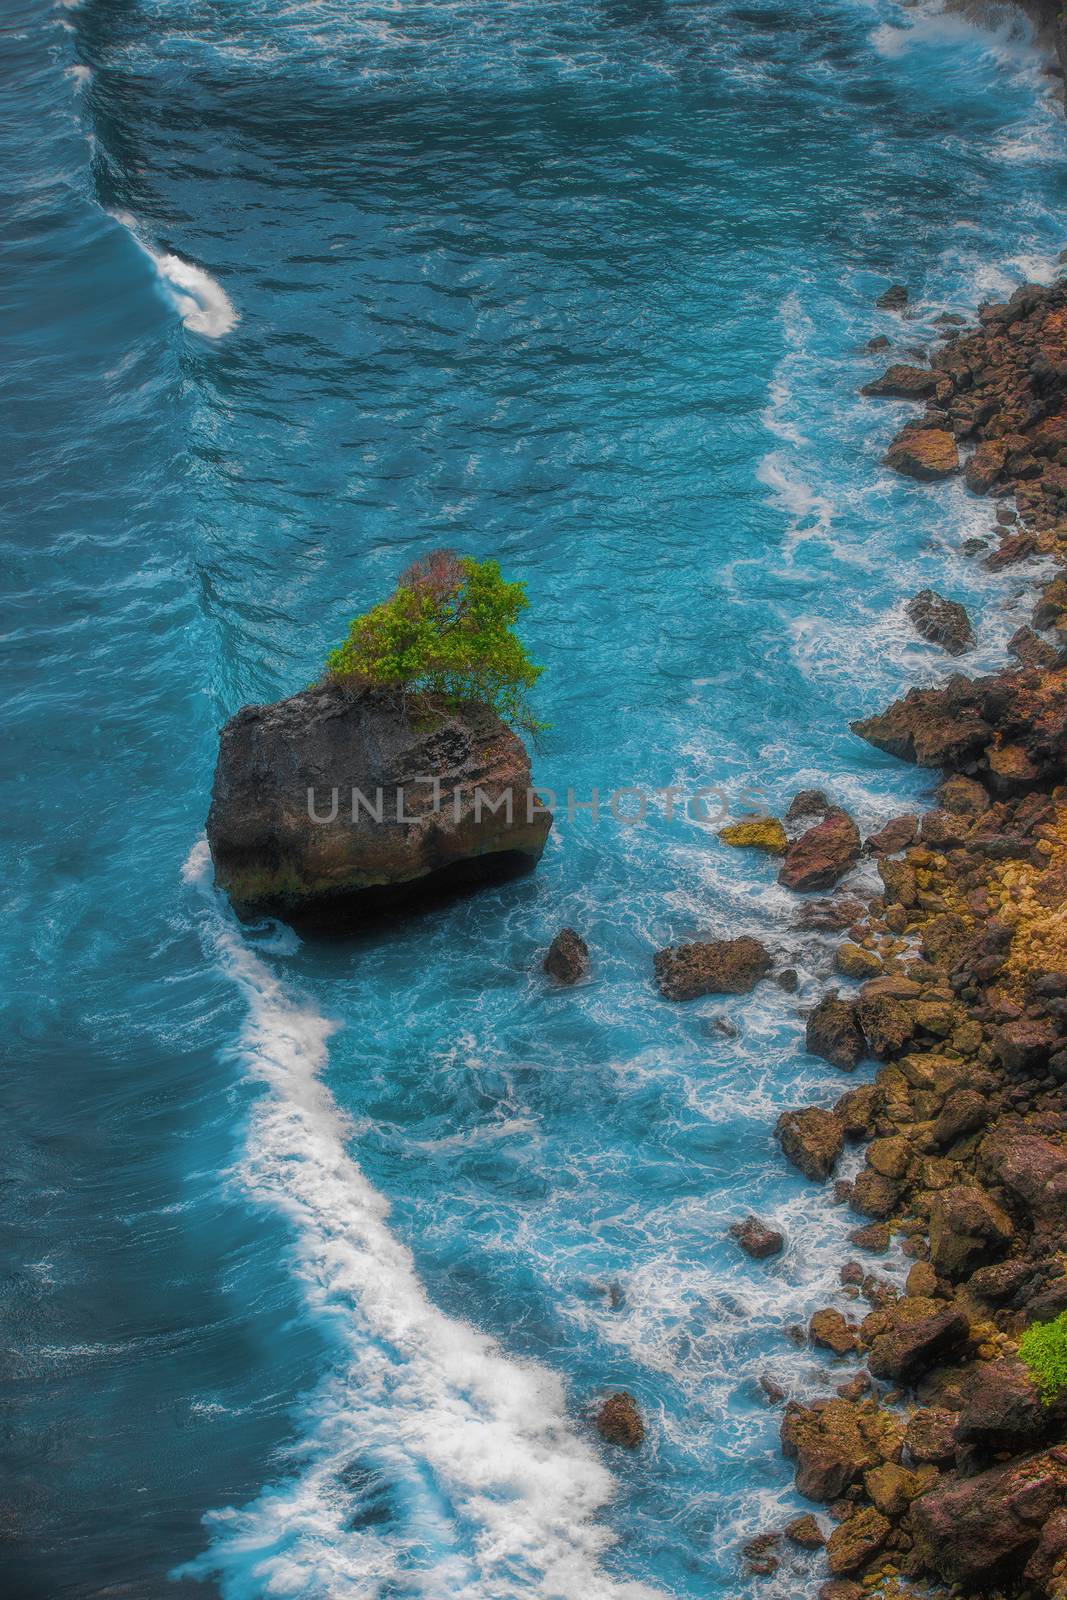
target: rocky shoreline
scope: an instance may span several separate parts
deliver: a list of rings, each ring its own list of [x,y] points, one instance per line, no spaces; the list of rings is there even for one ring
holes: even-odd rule
[[[912,1262],[903,1291],[857,1260],[841,1263],[842,1303],[815,1313],[806,1337],[837,1362],[828,1397],[801,1405],[766,1383],[771,1400],[784,1405],[780,1437],[801,1494],[828,1507],[833,1526],[827,1537],[812,1516],[749,1543],[749,1570],[771,1573],[782,1539],[810,1548],[825,1540],[828,1574],[820,1600],[910,1595],[913,1581],[958,1595],[1067,1597],[1067,1401],[1045,1405],[1017,1351],[1023,1329],[1067,1308],[1067,612],[1067,285],[1022,287],[1006,305],[983,306],[974,329],[950,328],[927,367],[895,367],[866,392],[915,398],[926,406],[890,443],[886,464],[927,480],[962,471],[972,492],[997,496],[999,543],[982,557],[993,572],[1037,556],[1056,565],[1039,592],[1032,619],[1010,642],[1016,665],[977,680],[955,675],[941,688],[913,690],[885,712],[852,725],[869,744],[940,774],[936,805],[922,816],[898,816],[862,847],[876,863],[883,890],[865,898],[847,888],[805,904],[800,921],[844,932],[835,964],[862,987],[827,993],[807,1018],[807,1048],[847,1072],[871,1056],[880,1062],[873,1082],[845,1092],[833,1107],[806,1106],[783,1114],[776,1129],[783,1152],[810,1180],[831,1183],[846,1143],[863,1144],[865,1162],[855,1181],[836,1180],[836,1198],[858,1215],[851,1239],[866,1252],[900,1251]],[[809,795],[800,806],[822,805],[822,819],[787,847],[780,883],[824,892],[856,859],[851,835],[828,866],[822,848],[847,832],[839,811]]]

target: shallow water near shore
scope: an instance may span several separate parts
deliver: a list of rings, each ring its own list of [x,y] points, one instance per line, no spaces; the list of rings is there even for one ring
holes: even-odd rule
[[[877,3],[725,5],[670,0],[245,4],[96,0],[53,8],[19,0],[9,9],[4,410],[9,689],[5,704],[6,1217],[4,1286],[8,1591],[19,1600],[99,1596],[636,1597],[745,1595],[738,1543],[800,1509],[758,1375],[800,1394],[826,1388],[827,1363],[785,1336],[832,1295],[854,1218],[782,1162],[771,1136],[780,1109],[841,1093],[841,1075],[805,1054],[799,1009],[827,982],[833,944],[801,932],[771,863],[717,845],[713,828],[657,801],[640,828],[566,805],[620,788],[711,787],[779,809],[798,786],[823,785],[868,828],[921,799],[929,780],[856,741],[847,721],[959,667],[912,636],[903,605],[924,584],[966,601],[977,628],[973,668],[995,665],[1026,610],[1027,570],[991,576],[960,547],[989,533],[994,509],[962,488],[908,485],[878,464],[905,406],[858,397],[889,357],[931,343],[937,318],[1058,270],[1067,130],[1024,24]],[[546,664],[536,778],[558,793],[557,825],[537,873],[348,947],[237,924],[214,894],[201,833],[220,722],[240,705],[303,687],[352,615],[383,595],[409,560],[440,543],[498,559],[528,585],[530,654]],[[753,932],[800,972],[800,991],[668,1006],[650,986],[652,951],[675,939]],[[649,1439],[632,1457],[599,1446],[587,1410],[607,1385],[638,1395]],[[590,941],[593,977],[567,993],[543,981],[539,956],[564,923]],[[778,1222],[790,1242],[778,1261],[750,1263],[725,1232],[748,1209]],[[816,1565],[797,1552],[757,1591],[772,1600],[815,1593]],[[906,318],[873,309],[893,281],[913,290]]]

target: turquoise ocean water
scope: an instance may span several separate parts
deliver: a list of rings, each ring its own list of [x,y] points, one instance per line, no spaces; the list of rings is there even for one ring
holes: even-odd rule
[[[869,827],[922,796],[925,780],[856,742],[846,722],[951,665],[909,634],[902,605],[924,583],[966,600],[979,626],[978,666],[996,663],[1024,608],[1025,572],[991,577],[960,551],[993,517],[959,485],[928,490],[888,477],[878,460],[903,407],[858,398],[879,364],[862,345],[884,331],[898,351],[930,344],[934,317],[1053,274],[1062,244],[1067,130],[1025,29],[995,11],[977,21],[879,0],[760,0],[86,0],[79,6],[11,0],[4,10],[2,371],[5,614],[3,1220],[3,1592],[14,1600],[126,1597],[624,1600],[747,1596],[738,1543],[799,1509],[758,1375],[804,1395],[833,1381],[821,1356],[793,1348],[784,1331],[832,1297],[852,1218],[780,1161],[770,1133],[779,1109],[841,1092],[840,1075],[804,1054],[798,1011],[829,979],[832,945],[803,932],[770,864],[723,850],[710,827],[657,805],[642,828],[562,812],[538,873],[355,946],[302,944],[279,927],[239,928],[212,893],[202,834],[219,724],[240,705],[303,687],[352,616],[435,544],[495,557],[530,587],[530,652],[546,664],[536,776],[558,792],[710,785],[780,806],[799,785],[824,784]],[[760,935],[801,972],[800,991],[668,1007],[651,990],[651,952],[674,938],[744,931]],[[632,1457],[599,1446],[587,1410],[608,1384],[632,1388],[648,1420],[648,1443]],[[546,988],[538,957],[559,925],[580,927],[594,951],[593,980],[569,993]],[[780,1222],[790,1245],[770,1266],[748,1262],[724,1232],[748,1208]],[[770,1600],[814,1594],[815,1569],[799,1554],[757,1589]],[[915,297],[908,320],[872,308],[878,292],[902,279]]]

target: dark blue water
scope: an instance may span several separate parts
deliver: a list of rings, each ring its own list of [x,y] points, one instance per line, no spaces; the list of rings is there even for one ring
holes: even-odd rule
[[[963,490],[906,486],[878,466],[900,408],[859,400],[871,334],[925,346],[936,316],[1056,270],[1066,137],[1035,52],[1010,20],[973,23],[891,4],[349,0],[88,0],[78,8],[11,0],[4,13],[2,388],[5,496],[4,1078],[5,1595],[175,1597],[737,1597],[739,1540],[797,1506],[757,1377],[769,1371],[796,1394],[826,1386],[826,1367],[783,1334],[832,1296],[850,1218],[780,1163],[769,1132],[781,1107],[839,1093],[839,1077],[804,1054],[798,1008],[826,983],[833,947],[798,931],[772,866],[719,847],[713,827],[657,800],[641,828],[566,812],[566,790],[720,786],[736,810],[753,788],[771,805],[818,781],[871,826],[922,792],[922,780],[853,740],[846,720],[950,668],[907,630],[903,602],[926,582],[966,600],[979,626],[978,666],[1001,659],[1026,575],[985,576],[959,548],[991,527],[992,509]],[[219,723],[236,707],[305,685],[352,615],[380,597],[411,558],[440,543],[498,559],[530,588],[528,639],[551,726],[535,770],[562,802],[539,873],[356,947],[302,945],[279,929],[240,930],[213,896],[201,836]],[[801,970],[801,992],[669,1007],[650,986],[651,952],[675,937],[756,932]],[[639,1395],[650,1437],[632,1458],[602,1450],[587,1420],[598,1393],[620,1383]],[[537,968],[545,943],[566,922],[589,938],[595,977],[575,992],[548,992]],[[724,1230],[749,1207],[783,1224],[790,1248],[769,1268],[740,1257]],[[817,1580],[799,1555],[761,1594],[812,1594]],[[916,308],[905,323],[871,306],[891,280],[910,283]]]

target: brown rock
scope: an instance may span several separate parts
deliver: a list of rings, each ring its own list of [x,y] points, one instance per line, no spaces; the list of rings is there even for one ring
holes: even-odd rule
[[[897,1055],[915,1033],[915,1022],[904,1004],[891,996],[871,993],[865,988],[856,1003],[857,1021],[871,1051],[877,1058],[884,1059]]]
[[[931,1259],[940,1276],[956,1281],[964,1279],[978,1268],[1002,1256],[1010,1245],[1012,1230],[1010,1220],[980,1187],[959,1185],[943,1190],[934,1196],[930,1206],[929,1236]]]
[[[772,958],[764,946],[754,938],[743,936],[735,939],[701,942],[671,947],[655,952],[654,973],[661,992],[668,1000],[683,1001],[709,994],[740,994],[750,992],[772,967]]]
[[[577,982],[589,972],[589,952],[586,943],[574,929],[563,928],[552,940],[543,962],[543,970],[561,984],[571,985]]]
[[[829,991],[820,1001],[807,1020],[805,1042],[807,1051],[847,1071],[853,1071],[864,1054],[865,1041],[858,1025],[854,1003],[839,998],[836,991]]]
[[[928,370],[901,363],[897,363],[890,366],[881,377],[863,386],[860,392],[865,396],[909,399],[918,401],[928,398],[933,394],[937,379],[936,374]]]
[[[974,647],[974,635],[966,610],[959,602],[949,600],[929,589],[923,589],[908,603],[907,614],[919,634],[926,640],[942,648],[951,655],[961,655]]]
[[[891,1523],[874,1507],[869,1507],[856,1513],[833,1530],[827,1542],[827,1560],[830,1571],[837,1576],[859,1571],[880,1551],[891,1531]]]
[[[869,1402],[855,1403],[841,1399],[832,1399],[804,1407],[792,1401],[786,1408],[781,1427],[782,1450],[786,1458],[797,1461],[796,1487],[807,1498],[828,1503],[842,1494],[868,1470],[886,1460],[900,1460],[904,1429],[899,1419],[879,1410]]]
[[[830,1350],[837,1355],[849,1354],[857,1348],[857,1329],[848,1323],[840,1312],[832,1308],[826,1308],[814,1312],[809,1325],[809,1337],[813,1345]]]
[[[751,1215],[746,1218],[733,1224],[729,1230],[731,1235],[746,1253],[755,1259],[765,1259],[780,1253],[784,1246],[784,1235],[780,1232],[769,1228],[758,1217]]]
[[[978,1131],[988,1122],[992,1109],[987,1098],[972,1090],[963,1089],[950,1094],[934,1123],[931,1135],[933,1142],[940,1148],[944,1148]]]
[[[846,1138],[855,1140],[870,1136],[884,1105],[884,1094],[877,1084],[867,1084],[846,1092],[834,1105],[834,1115],[840,1123]]]
[[[603,1438],[610,1443],[630,1449],[638,1448],[644,1438],[644,1424],[635,1397],[626,1390],[610,1394],[601,1404],[596,1417],[596,1428]]]
[[[1052,1409],[1043,1404],[1029,1370],[1018,1360],[1006,1358],[996,1361],[977,1363],[965,1377],[962,1390],[964,1404],[957,1421],[956,1436],[958,1442],[991,1450],[1017,1451],[1034,1448],[1049,1434],[1053,1423]]]
[[[799,1110],[783,1113],[778,1120],[776,1131],[784,1155],[807,1176],[814,1180],[824,1180],[831,1175],[843,1148],[843,1132],[841,1124],[832,1113],[817,1107],[810,1107]]]
[[[812,1550],[822,1548],[826,1541],[818,1522],[812,1514],[808,1513],[793,1519],[784,1529],[785,1536],[794,1544],[803,1549]]]
[[[776,1572],[780,1564],[779,1558],[775,1551],[779,1541],[779,1535],[775,1533],[762,1533],[746,1540],[742,1546],[742,1550],[748,1572],[757,1576],[769,1576]]]
[[[1007,459],[1007,448],[1002,440],[990,439],[981,442],[966,464],[964,471],[965,481],[972,493],[983,495],[989,491],[1001,476]]]
[[[847,977],[859,979],[868,979],[881,973],[883,969],[882,959],[874,952],[850,942],[844,942],[835,953],[835,966],[838,972]]]
[[[875,303],[878,308],[883,309],[900,310],[908,304],[909,292],[906,286],[902,284],[893,284],[877,298]]]
[[[968,1338],[969,1326],[966,1316],[955,1307],[945,1307],[910,1320],[907,1300],[898,1303],[889,1314],[889,1325],[886,1331],[874,1339],[868,1361],[870,1371],[875,1377],[908,1383],[923,1370],[960,1348]]]
[[[988,794],[981,784],[967,777],[956,775],[946,780],[938,786],[937,795],[939,804],[942,809],[956,815],[973,818],[988,809],[990,802]]]
[[[955,1454],[955,1415],[947,1410],[930,1407],[923,1407],[913,1412],[908,1422],[905,1440],[907,1450],[916,1462],[942,1466],[953,1461]]]
[[[892,1463],[886,1463],[865,1473],[864,1484],[868,1495],[877,1510],[892,1520],[898,1519],[906,1510],[911,1501],[920,1493],[923,1486],[922,1479],[916,1474],[899,1465]]]
[[[894,440],[884,459],[884,464],[896,472],[920,481],[933,481],[953,475],[961,469],[956,440],[952,433],[940,428],[926,428],[905,433]]]
[[[851,1209],[858,1214],[878,1220],[883,1220],[893,1215],[898,1206],[901,1194],[901,1185],[869,1168],[862,1170],[854,1182],[850,1199]]]
[[[947,1474],[913,1504],[910,1515],[917,1559],[944,1580],[983,1593],[1015,1583],[1039,1548],[1043,1528],[1067,1505],[1067,1452],[1061,1447],[1014,1461],[967,1479]]]
[[[829,889],[847,873],[859,858],[861,850],[860,834],[855,824],[844,811],[834,807],[828,810],[822,820],[808,829],[788,847],[778,877],[778,883],[798,892]]]
[[[867,838],[866,847],[872,854],[881,856],[894,854],[905,849],[914,842],[918,829],[918,818],[913,814],[904,814],[890,820],[881,830]]]

